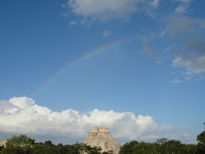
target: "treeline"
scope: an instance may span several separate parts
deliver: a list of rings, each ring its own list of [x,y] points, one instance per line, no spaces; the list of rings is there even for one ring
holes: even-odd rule
[[[50,141],[45,141],[44,143],[40,142],[40,143],[35,142],[35,140],[30,138],[25,135],[22,135],[18,136],[14,136],[6,141],[6,146],[1,148],[0,154],[81,154],[84,152],[88,153],[89,154],[100,154],[101,152],[101,148],[95,147],[91,147],[87,145],[78,143],[71,145],[64,145],[60,143],[61,144],[56,145],[54,144]],[[110,154],[108,153],[103,153],[106,154]]]
[[[121,148],[120,154],[205,154],[205,148],[202,152],[199,148],[198,145],[192,144],[183,144],[179,141],[175,140],[168,140],[164,138],[163,139],[159,139],[157,142],[153,143],[146,143],[142,142],[132,141],[123,145]]]
[[[120,154],[205,154],[205,131],[202,131],[197,137],[197,144],[182,144],[180,141],[176,140],[169,140],[165,138],[158,139],[155,143],[149,143],[133,141],[130,142],[125,144],[121,147]],[[205,123],[204,124],[205,126]]]
[[[66,145],[60,144],[56,145],[54,144],[50,141],[46,141],[42,143],[35,142],[35,140],[26,136],[27,135],[22,135],[18,136],[15,136],[7,140],[6,145],[5,147],[1,147],[0,150],[0,154],[80,154],[84,153],[91,154],[112,154],[112,151],[108,152],[102,152],[101,148],[97,147],[91,147],[87,145],[78,143],[71,145]],[[169,140],[165,138],[159,139],[154,143],[148,143],[142,142],[132,141],[123,145],[120,150],[120,154],[205,154],[205,131],[204,131],[197,136],[197,144],[183,144],[179,141],[175,140]]]
[[[64,145],[60,143],[61,144],[56,145],[54,144],[50,141],[45,141],[44,143],[40,142],[41,143],[35,142],[35,140],[31,138],[30,138],[25,135],[21,135],[19,136],[14,136],[7,140],[6,142],[6,146],[0,148],[0,154],[80,154],[84,153],[91,154],[102,154],[100,153],[106,154],[110,154],[113,152],[100,152],[102,151],[100,147],[92,147],[81,143],[77,143],[72,145]]]

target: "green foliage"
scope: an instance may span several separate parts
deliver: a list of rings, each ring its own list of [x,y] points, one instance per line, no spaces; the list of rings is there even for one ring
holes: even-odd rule
[[[121,147],[120,154],[138,154],[136,153],[143,154],[147,154],[145,153],[149,154],[152,153],[156,151],[155,149],[155,145],[154,144],[141,142],[140,143],[136,141],[131,141],[130,143],[126,143],[125,145]]]
[[[166,138],[160,138],[162,139],[157,139],[156,143],[161,145],[162,144],[166,143],[167,141],[168,143],[168,139]]]
[[[205,152],[205,131],[201,132],[197,137],[198,147],[198,149],[197,153],[200,154],[204,154]],[[205,126],[205,123],[204,124]]]
[[[130,142],[125,144],[121,147],[120,154],[198,154],[197,151],[197,145],[191,144],[181,144],[181,142],[179,141],[174,140],[170,140],[163,138],[164,139],[159,139],[155,142],[157,143],[149,143],[133,141]]]
[[[172,140],[166,142],[162,144],[161,143],[160,152],[165,153],[175,153],[173,154],[178,153],[182,152],[183,146],[180,141]]]
[[[186,144],[185,146],[184,144],[183,150],[182,148],[183,153],[188,154],[197,154],[197,150],[198,146],[194,144]]]
[[[13,137],[7,140],[6,144],[6,148],[2,148],[4,149],[0,152],[3,154],[24,154],[24,153],[26,154],[31,152],[32,150],[32,146],[34,145],[35,141],[35,140],[30,138],[25,135],[19,135],[21,136],[16,137],[18,136],[13,136]]]
[[[135,146],[139,143],[136,141],[132,141],[129,143],[127,143],[122,146],[120,152],[120,154],[132,154],[134,151]]]
[[[23,148],[19,147],[6,147],[8,148],[4,148],[1,152],[1,154],[24,154]]]
[[[23,147],[28,146],[32,146],[35,142],[35,140],[30,138],[25,135],[19,135],[21,136],[16,137],[18,136],[13,136],[12,138],[7,140],[6,145],[8,147],[16,147],[21,146],[19,147],[25,146]]]
[[[204,131],[197,136],[197,140],[199,144],[205,144],[205,131]]]
[[[84,144],[82,146],[82,150],[80,151],[83,151],[87,153],[88,154],[100,154],[102,149],[99,147],[92,147],[88,145]]]
[[[104,152],[101,154],[113,154],[113,151],[109,151],[108,152]]]
[[[197,136],[198,146],[198,153],[200,154],[204,154],[205,152],[205,131],[204,131]]]

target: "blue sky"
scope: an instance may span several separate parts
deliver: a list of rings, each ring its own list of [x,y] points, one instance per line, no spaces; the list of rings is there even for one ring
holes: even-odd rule
[[[205,99],[205,12],[204,8],[205,2],[200,0],[121,0],[106,0],[102,1],[96,0],[85,1],[81,0],[46,0],[42,1],[38,0],[33,1],[23,0],[18,1],[2,0],[0,4],[0,89],[1,123],[0,134],[5,137],[21,133],[25,133],[43,140],[46,135],[52,138],[52,134],[38,134],[35,130],[44,129],[36,126],[40,123],[35,123],[33,117],[41,117],[41,110],[46,108],[46,119],[52,119],[54,112],[62,116],[69,121],[69,117],[75,120],[66,125],[66,133],[75,133],[73,140],[63,139],[64,143],[83,140],[91,127],[101,125],[108,126],[112,133],[119,126],[124,128],[113,135],[123,141],[134,139],[151,141],[162,136],[179,139],[185,142],[194,142],[196,135],[203,130]],[[102,51],[100,50],[91,56],[87,57],[61,72],[61,70],[74,61],[101,47],[108,46]],[[86,116],[87,120],[83,126],[75,123]],[[34,130],[25,126],[29,123],[33,123]],[[69,131],[77,127],[82,128],[77,132]],[[11,122],[5,125],[5,121],[9,115]],[[57,124],[55,120],[48,124],[49,127]],[[30,115],[24,110],[32,108]],[[27,114],[31,117],[28,121],[24,118]],[[61,142],[62,136],[53,140]],[[136,127],[135,124],[138,119],[142,120]],[[109,46],[112,42],[120,42],[115,45]],[[140,131],[134,135],[135,128]],[[73,117],[73,111],[79,113]],[[56,132],[60,128],[55,128],[52,132]],[[16,122],[18,116],[22,121]],[[119,118],[113,119],[110,114]],[[14,130],[7,130],[12,126]],[[125,129],[122,124],[128,125]],[[129,130],[133,135],[127,134]],[[110,118],[111,122],[106,122]]]

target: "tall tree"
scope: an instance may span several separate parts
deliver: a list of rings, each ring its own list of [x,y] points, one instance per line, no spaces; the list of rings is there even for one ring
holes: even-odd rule
[[[198,147],[198,153],[203,154],[205,153],[205,131],[201,132],[197,137]],[[205,127],[205,122],[204,125]]]

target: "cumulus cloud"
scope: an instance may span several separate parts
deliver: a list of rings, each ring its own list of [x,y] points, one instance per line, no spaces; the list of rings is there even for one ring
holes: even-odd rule
[[[71,9],[71,13],[72,12],[78,16],[81,16],[85,18],[90,18],[93,20],[102,20],[114,18],[123,18],[127,17],[133,13],[138,10],[142,10],[142,6],[143,7],[145,12],[147,9],[148,8],[143,6],[147,6],[155,8],[159,6],[159,0],[144,0],[146,1],[140,0],[102,0],[69,0],[67,3],[68,8]]]
[[[96,109],[89,112],[81,113],[75,110],[71,109],[64,110],[60,112],[56,112],[52,111],[46,107],[38,106],[33,99],[26,97],[15,97],[5,101],[0,101],[0,135],[6,137],[13,135],[24,134],[35,137],[40,140],[49,139],[55,142],[73,143],[77,141],[81,142],[85,140],[89,131],[92,127],[99,126],[107,126],[115,138],[124,141],[128,141],[133,139],[142,140],[147,140],[151,141],[162,136],[162,132],[167,132],[171,130],[171,127],[160,126],[155,122],[151,116],[145,115],[147,116],[140,115],[136,116],[134,113],[128,112],[115,112],[111,110],[109,111],[100,110]]]

